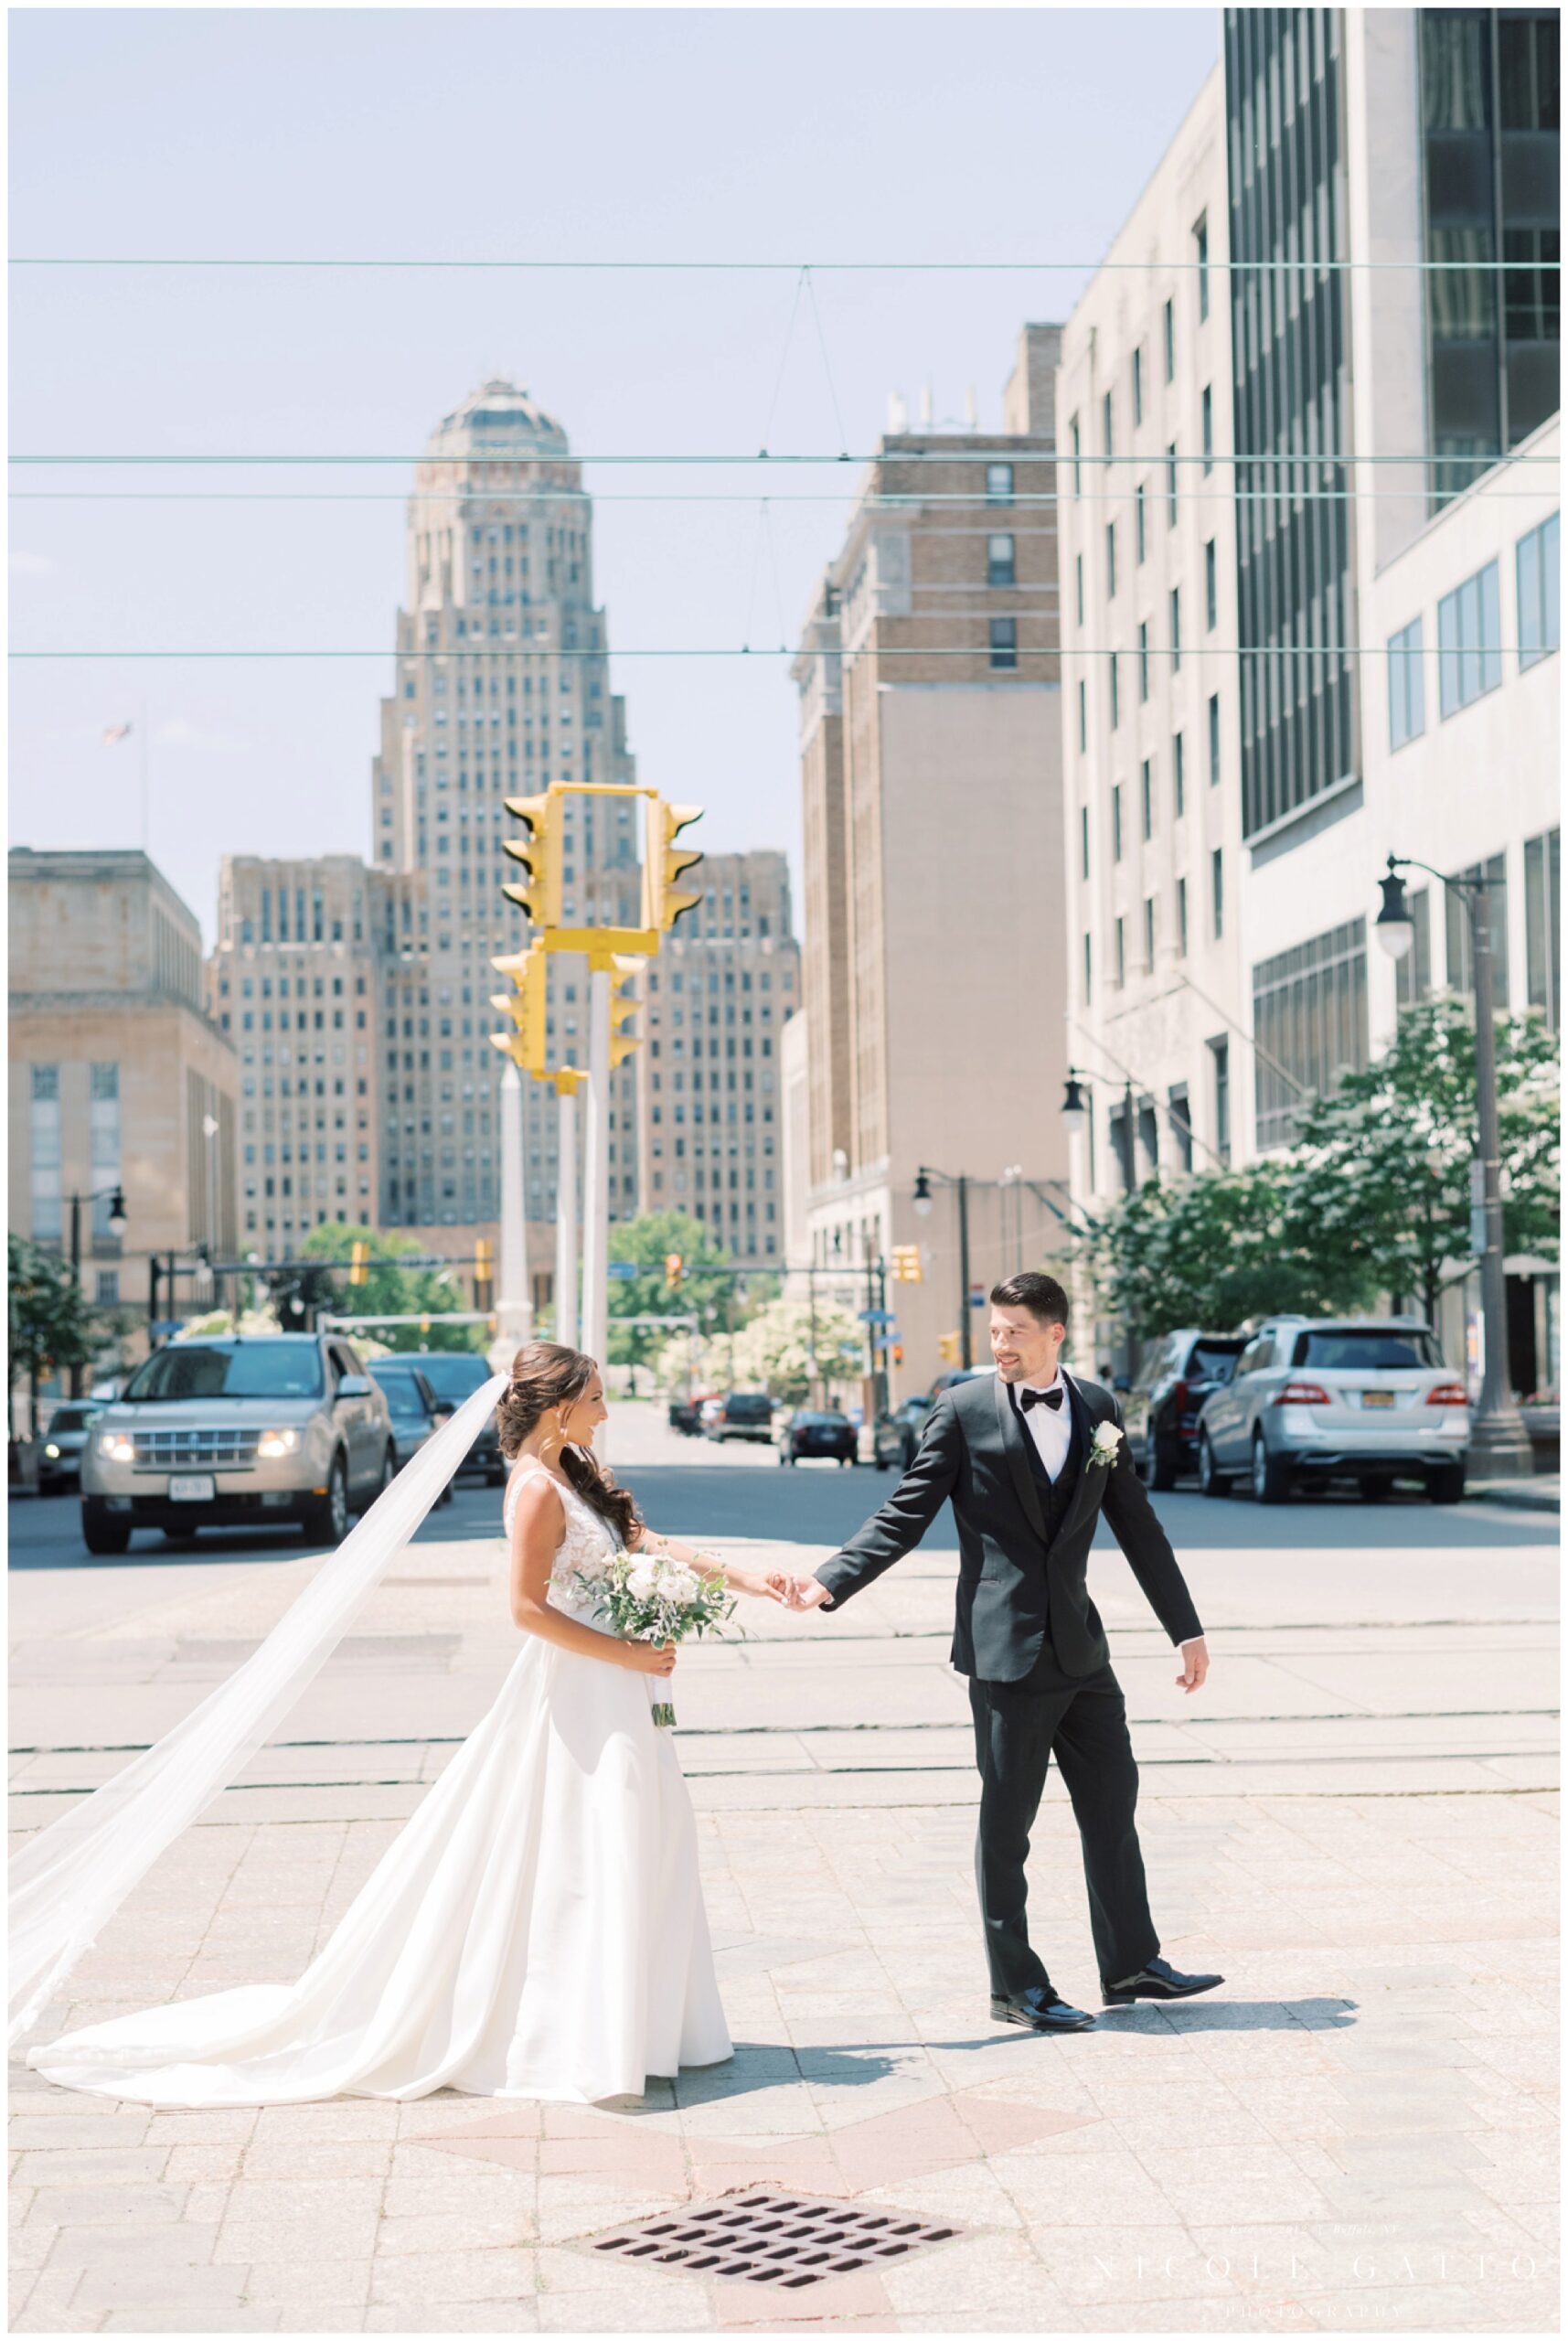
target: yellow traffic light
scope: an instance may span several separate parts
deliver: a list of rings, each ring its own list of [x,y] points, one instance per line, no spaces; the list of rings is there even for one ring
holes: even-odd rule
[[[670,1252],[665,1257],[665,1278],[667,1290],[673,1292],[677,1289],[685,1276],[683,1256],[677,1252]]]
[[[676,805],[656,796],[650,796],[647,815],[646,847],[643,878],[642,925],[647,930],[667,932],[673,928],[680,916],[699,903],[702,893],[686,891],[678,884],[683,875],[704,859],[700,851],[677,847],[674,841],[681,829],[701,818],[704,807]]]
[[[363,1238],[351,1241],[351,1256],[347,1280],[350,1286],[364,1286],[368,1280],[369,1245]]]
[[[545,792],[530,797],[507,797],[504,800],[508,812],[527,824],[528,834],[524,839],[503,839],[504,852],[522,865],[528,875],[524,882],[503,885],[503,893],[524,909],[532,925],[547,929],[562,924],[563,838],[560,823],[561,809],[557,784]]]
[[[895,1280],[920,1284],[924,1279],[920,1247],[916,1245],[899,1245],[891,1247],[892,1274]]]
[[[475,1287],[486,1288],[493,1282],[492,1252],[489,1239],[480,1235],[475,1237],[474,1271]],[[476,1299],[476,1306],[483,1306]]]
[[[961,1350],[960,1336],[957,1331],[944,1333],[939,1337],[939,1352],[944,1363],[955,1365],[960,1363]]]
[[[641,1039],[628,1030],[639,1011],[639,1001],[625,995],[626,989],[642,972],[643,962],[637,958],[618,958],[611,972],[610,1041],[610,1064],[612,1070],[619,1066],[641,1042]]]
[[[547,1044],[547,1004],[548,957],[537,942],[527,952],[490,961],[497,972],[512,978],[513,991],[491,996],[491,1005],[510,1019],[516,1033],[491,1035],[493,1043],[505,1052],[522,1069],[539,1076],[544,1073]]]

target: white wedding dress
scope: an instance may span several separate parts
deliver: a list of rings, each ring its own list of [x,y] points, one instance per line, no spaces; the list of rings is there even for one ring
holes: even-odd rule
[[[295,1983],[243,1986],[93,2025],[28,2050],[27,2062],[52,2080],[73,2089],[171,2108],[301,2103],[343,2094],[411,2100],[443,2088],[485,2096],[586,2102],[644,2091],[645,2078],[722,2061],[731,2054],[701,1893],[693,1811],[671,1733],[653,1726],[652,1694],[663,1682],[528,1637],[491,1708],[381,1859],[321,1951]],[[551,1606],[607,1632],[571,1578],[616,1547],[613,1531],[576,1491],[557,1480],[567,1523],[548,1594]],[[525,1457],[507,1489],[506,1526],[523,1473],[546,1467]]]

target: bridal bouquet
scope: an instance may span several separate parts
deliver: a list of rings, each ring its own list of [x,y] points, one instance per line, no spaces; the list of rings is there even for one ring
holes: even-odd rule
[[[576,1572],[581,1591],[594,1598],[621,1638],[661,1644],[701,1634],[733,1615],[736,1605],[720,1575],[703,1576],[685,1563],[653,1554],[633,1554],[623,1549],[592,1570]],[[660,1728],[673,1728],[676,1719],[672,1704],[655,1702],[652,1721]]]

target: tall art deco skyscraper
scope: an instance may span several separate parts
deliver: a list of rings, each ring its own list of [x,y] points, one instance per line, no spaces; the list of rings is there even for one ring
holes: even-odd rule
[[[621,700],[610,695],[605,617],[592,597],[592,510],[563,429],[511,381],[490,380],[439,423],[418,466],[407,518],[407,604],[398,616],[395,695],[382,702],[381,748],[373,766],[375,864],[387,876],[379,1059],[381,1224],[442,1232],[441,1250],[457,1251],[446,1231],[492,1226],[498,1215],[498,1086],[505,1062],[488,1037],[504,1023],[489,1001],[504,986],[490,959],[527,947],[528,921],[500,890],[524,874],[503,851],[503,839],[523,834],[503,800],[541,793],[552,779],[627,783],[635,777]],[[639,882],[637,819],[624,800],[578,798],[565,820],[565,917],[573,923],[635,923]],[[629,1217],[637,1209],[636,1059],[615,1074],[610,1103],[611,1217]],[[528,1219],[547,1224],[555,1219],[554,1092],[527,1083]],[[588,985],[582,961],[562,957],[550,969],[551,1062],[586,1064]]]

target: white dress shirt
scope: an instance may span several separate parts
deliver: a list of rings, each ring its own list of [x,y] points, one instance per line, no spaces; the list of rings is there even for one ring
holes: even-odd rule
[[[1031,1388],[1048,1389],[1069,1381],[1065,1369],[1059,1364],[1055,1374],[1046,1384],[1014,1384],[1016,1406],[1027,1435],[1030,1436],[1048,1476],[1054,1484],[1066,1461],[1072,1439],[1071,1398],[1064,1386],[1061,1406],[1054,1408],[1036,1405],[1025,1410],[1022,1405],[1022,1392]],[[1179,1645],[1185,1651],[1190,1641],[1204,1639],[1199,1636]]]

